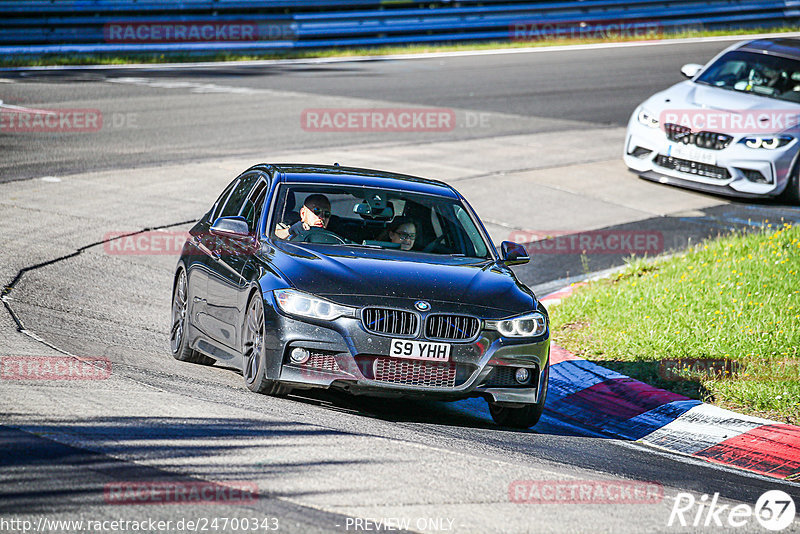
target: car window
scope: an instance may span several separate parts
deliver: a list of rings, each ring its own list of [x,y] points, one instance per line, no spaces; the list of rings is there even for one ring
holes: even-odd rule
[[[225,204],[225,203],[234,187],[238,184],[239,180],[238,177],[231,182],[230,182],[223,192],[219,197],[215,203],[211,213],[210,223],[214,224],[213,223],[219,216],[221,211]]]
[[[473,222],[468,212],[462,206],[454,206],[455,213],[456,217],[460,223],[458,227],[463,228],[475,255],[478,256],[486,256],[487,252],[485,243],[480,234],[480,232]]]
[[[260,180],[258,184],[255,186],[245,202],[239,214],[244,217],[250,231],[250,233],[254,233],[256,229],[258,221],[262,212],[267,189],[266,181]]]
[[[765,97],[796,102],[800,100],[800,61],[787,58],[736,50],[725,54],[716,61],[697,78],[696,82],[730,90],[751,93]]]
[[[240,213],[244,203],[253,186],[260,176],[258,173],[251,173],[242,177],[231,193],[220,213],[220,217],[236,216]]]
[[[274,238],[311,243],[390,249],[406,252],[461,256],[484,259],[491,258],[490,248],[483,234],[459,199],[443,196],[395,190],[376,190],[359,187],[328,185],[298,185],[281,185],[274,205],[269,234]],[[319,203],[321,196],[324,206],[315,206],[320,214],[326,213],[326,223],[320,228],[311,228],[309,221],[304,220],[304,225],[294,224],[299,220],[307,199],[313,194]]]

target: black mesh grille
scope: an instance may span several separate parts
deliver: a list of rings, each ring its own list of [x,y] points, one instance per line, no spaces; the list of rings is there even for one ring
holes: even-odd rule
[[[529,368],[531,374],[527,382],[523,384],[518,383],[515,377],[518,367],[497,366],[493,368],[492,372],[488,376],[483,385],[486,387],[523,387],[527,388],[538,387],[538,367]]]
[[[703,131],[694,133],[688,127],[676,124],[666,123],[664,127],[667,136],[671,141],[694,145],[703,148],[715,150],[720,150],[726,148],[732,140],[732,136],[720,133]]]
[[[745,177],[748,180],[755,183],[770,183],[767,179],[760,171],[752,169],[747,169],[737,168]]]
[[[659,166],[689,174],[693,174],[710,178],[722,180],[729,179],[731,175],[726,168],[708,164],[681,159],[659,154],[654,162]]]
[[[643,158],[652,153],[653,152],[649,149],[642,147],[636,146],[629,154],[635,157],[639,158]]]
[[[479,326],[479,321],[473,317],[457,315],[431,315],[427,317],[425,332],[425,337],[429,339],[464,340],[473,338],[478,332]]]
[[[330,354],[313,353],[312,352],[308,360],[304,365],[310,367],[330,371],[339,371],[340,369],[334,356]]]
[[[407,336],[416,334],[418,325],[418,320],[417,315],[412,312],[408,311],[384,308],[364,308],[362,316],[362,324],[367,331],[379,334],[396,335],[402,335]]]
[[[387,358],[377,358],[374,362],[374,380],[398,384],[429,387],[454,387],[456,383],[457,367],[455,363],[437,363],[422,361]]]

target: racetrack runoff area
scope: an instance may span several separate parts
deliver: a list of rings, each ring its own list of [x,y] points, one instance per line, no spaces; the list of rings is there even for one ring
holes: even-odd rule
[[[737,203],[638,180],[620,162],[624,127],[529,120],[530,133],[498,133],[480,138],[382,141],[373,134],[341,146],[301,150],[283,148],[184,163],[170,162],[78,173],[48,172],[29,180],[0,184],[2,217],[0,276],[6,285],[22,270],[65,256],[63,260],[25,271],[8,295],[8,304],[31,334],[76,357],[109,359],[112,371],[106,380],[0,381],[4,454],[0,506],[3,517],[86,519],[190,519],[227,516],[281,517],[284,532],[340,532],[355,531],[355,519],[409,519],[415,531],[451,526],[454,532],[584,532],[589,524],[594,532],[697,531],[694,527],[667,526],[679,494],[719,496],[718,504],[753,506],[765,491],[779,487],[800,502],[798,484],[784,483],[608,438],[579,436],[564,429],[511,433],[491,424],[483,400],[458,403],[388,403],[324,394],[271,398],[248,393],[238,372],[219,366],[205,367],[173,361],[167,345],[170,287],[176,255],[150,249],[141,254],[124,254],[100,242],[110,233],[165,227],[164,232],[183,230],[206,211],[226,183],[250,165],[261,161],[330,163],[377,168],[441,179],[453,184],[474,205],[496,243],[512,236],[619,230],[661,232],[665,249],[764,219],[800,218],[797,208],[761,203]],[[108,484],[125,481],[254,482],[261,496],[256,503],[169,505],[109,504],[103,494]],[[512,501],[510,489],[534,487],[522,481],[556,481],[563,484],[594,480],[595,488],[623,487],[627,482],[659,484],[663,497],[656,502],[555,502],[544,504]],[[541,248],[530,264],[517,269],[521,278],[542,294],[563,285],[561,277],[585,276],[580,252],[558,253]],[[18,331],[9,314],[0,315],[0,356],[60,356],[64,355]],[[588,255],[590,271],[619,264],[620,254]],[[331,102],[296,94],[301,107],[332,107]],[[364,102],[337,97],[339,106],[362,106]]]

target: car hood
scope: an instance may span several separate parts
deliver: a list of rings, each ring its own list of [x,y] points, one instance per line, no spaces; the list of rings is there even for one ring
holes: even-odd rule
[[[500,317],[531,311],[536,305],[534,294],[516,279],[510,269],[489,260],[485,261],[455,257],[407,253],[391,250],[366,249],[326,245],[312,245],[283,242],[275,244],[276,250],[270,261],[296,289],[325,297],[342,304],[361,305],[367,301],[373,304],[385,302],[381,300],[358,298],[365,296],[386,298],[386,302],[402,300],[425,300],[433,302],[443,302],[495,310]]]
[[[800,104],[767,98],[762,96],[729,90],[696,83],[688,80],[675,85],[664,91],[655,94],[643,103],[643,107],[663,122],[662,114],[669,112],[677,113],[680,117],[681,112],[701,110],[715,110],[740,115],[763,111],[776,111],[800,113]],[[773,133],[782,133],[789,128],[778,128]],[[725,128],[718,128],[715,130],[725,133]]]

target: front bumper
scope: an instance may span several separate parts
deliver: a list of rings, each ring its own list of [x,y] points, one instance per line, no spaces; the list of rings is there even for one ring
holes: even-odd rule
[[[355,394],[392,397],[410,396],[446,400],[454,400],[478,396],[500,404],[529,404],[539,402],[547,376],[549,357],[549,331],[539,338],[516,340],[501,337],[496,331],[482,329],[474,340],[467,342],[451,342],[450,362],[442,363],[389,357],[392,336],[374,334],[364,330],[360,319],[344,317],[327,322],[293,318],[277,312],[265,298],[265,310],[267,314],[267,350],[275,356],[267,363],[267,375],[293,388],[340,388]],[[311,358],[303,364],[293,363],[288,355],[296,346],[310,351]],[[528,368],[530,377],[525,384],[518,384],[514,378],[515,370],[522,367]]]
[[[745,135],[736,135],[726,148],[719,150],[707,149],[670,141],[662,128],[650,128],[638,122],[635,112],[629,121],[623,155],[624,163],[634,172],[647,179],[713,193],[746,198],[776,196],[783,192],[789,182],[800,144],[797,138],[784,147],[773,150],[748,148],[739,142]]]

